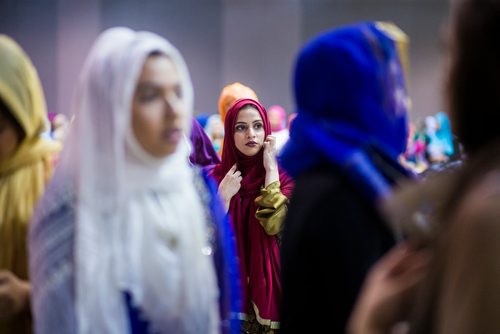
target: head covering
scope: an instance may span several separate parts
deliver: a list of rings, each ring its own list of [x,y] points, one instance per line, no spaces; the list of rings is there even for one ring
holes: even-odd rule
[[[0,162],[0,269],[8,269],[22,279],[27,279],[28,273],[26,246],[27,228],[37,201],[44,191],[46,182],[52,170],[52,154],[60,150],[60,144],[40,138],[45,128],[45,122],[47,118],[46,106],[41,84],[37,72],[29,58],[17,43],[7,36],[0,34],[0,99],[7,108],[12,117],[19,125],[24,135],[12,156]]]
[[[225,122],[226,115],[229,109],[236,100],[246,98],[252,99],[256,101],[259,101],[257,96],[255,92],[249,87],[242,84],[238,82],[235,82],[224,87],[220,94],[219,101],[219,112],[222,122]]]
[[[407,45],[407,39],[403,32],[393,25],[369,22],[343,27],[320,35],[307,44],[301,51],[296,62],[294,88],[298,115],[292,124],[290,139],[283,149],[281,158],[284,167],[293,175],[297,175],[314,166],[324,162],[340,167],[370,201],[388,195],[393,179],[393,172],[398,176],[405,172],[397,161],[399,154],[405,151],[406,144],[408,97],[397,43]],[[395,35],[392,31],[400,32]]]
[[[271,129],[273,132],[278,131],[285,129],[287,117],[286,112],[284,108],[278,105],[274,105],[268,108],[268,114],[275,113],[277,114],[280,120],[280,123],[276,127]]]
[[[75,286],[78,333],[129,333],[124,291],[130,294],[132,306],[137,307],[149,322],[151,331],[157,333],[215,333],[219,331],[218,296],[212,260],[201,251],[207,247],[206,221],[200,198],[195,189],[192,172],[188,162],[188,142],[181,142],[175,152],[165,158],[155,158],[144,150],[134,136],[131,124],[131,114],[133,97],[144,63],[150,54],[159,53],[167,56],[174,64],[180,76],[184,117],[184,128],[187,133],[191,125],[193,97],[192,85],[186,65],[179,51],[161,36],[147,32],[136,32],[126,28],[112,28],[102,33],[93,46],[82,71],[74,102],[76,128],[71,132],[48,196],[44,197],[44,204],[66,200],[66,186],[74,182],[76,189]],[[34,288],[34,310],[42,304],[44,282],[39,282]],[[37,220],[42,220],[44,214],[52,211],[45,207],[37,213]],[[57,322],[43,327],[57,331]],[[33,259],[31,265],[33,272],[37,270],[37,260]]]
[[[260,323],[272,326],[279,321],[279,304],[281,300],[281,269],[279,247],[275,236],[267,235],[255,216],[257,208],[255,200],[265,182],[266,171],[263,165],[263,150],[253,156],[247,156],[243,154],[236,148],[234,139],[235,125],[239,111],[248,104],[256,108],[262,118],[264,131],[266,137],[271,134],[271,128],[265,108],[257,101],[250,99],[241,99],[236,101],[227,114],[225,124],[225,133],[222,158],[221,163],[215,167],[212,174],[219,184],[232,166],[237,162],[237,168],[242,174],[241,189],[230,201],[229,214],[233,223],[237,241],[238,253],[240,260],[240,272],[244,289],[243,294],[243,313],[250,313],[246,306],[252,304]],[[279,178],[282,185],[291,184],[289,176],[280,167]],[[290,199],[292,187],[281,186],[281,192]]]
[[[260,192],[260,188],[264,183],[266,173],[263,164],[263,152],[262,150],[257,154],[253,156],[247,156],[240,152],[236,147],[234,139],[235,129],[235,125],[239,112],[245,105],[250,105],[256,108],[262,118],[265,133],[265,137],[271,134],[271,129],[266,110],[259,102],[251,99],[238,99],[228,111],[224,125],[224,133],[225,131],[223,150],[223,158],[221,162],[214,170],[214,175],[219,184],[226,174],[233,165],[237,163],[238,170],[242,173],[243,179],[242,178],[240,193],[257,196]]]
[[[203,168],[207,173],[211,171],[220,161],[220,159],[210,139],[201,125],[196,118],[193,117],[192,121],[192,125],[190,137],[192,148],[189,159],[192,164],[197,165]]]

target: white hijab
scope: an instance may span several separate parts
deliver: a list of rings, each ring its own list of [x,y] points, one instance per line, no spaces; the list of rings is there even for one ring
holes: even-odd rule
[[[77,210],[75,255],[76,271],[76,294],[78,333],[128,333],[128,320],[123,291],[130,292],[134,306],[138,307],[151,324],[153,333],[216,333],[219,327],[218,293],[212,260],[208,255],[207,227],[202,204],[193,184],[193,174],[188,164],[188,142],[181,143],[176,152],[164,159],[157,159],[145,152],[135,138],[131,129],[131,109],[134,92],[145,60],[153,52],[160,52],[171,59],[180,73],[183,96],[186,104],[185,129],[187,134],[191,123],[193,92],[188,70],[178,50],[160,36],[147,32],[135,32],[126,28],[113,28],[102,33],[93,46],[82,72],[73,107],[77,126],[73,129],[60,162],[60,169],[76,172]]]

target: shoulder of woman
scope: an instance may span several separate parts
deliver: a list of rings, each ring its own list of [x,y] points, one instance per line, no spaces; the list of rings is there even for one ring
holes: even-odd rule
[[[49,184],[37,205],[32,220],[31,234],[36,236],[40,230],[51,229],[51,226],[61,224],[73,226],[74,218],[76,210],[77,198],[76,188],[71,180],[65,180],[61,179],[54,179]]]

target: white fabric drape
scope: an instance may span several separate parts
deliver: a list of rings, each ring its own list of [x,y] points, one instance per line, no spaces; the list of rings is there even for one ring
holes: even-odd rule
[[[173,61],[182,78],[183,99],[186,104],[185,129],[188,134],[192,114],[193,92],[188,70],[179,52],[163,38],[149,32],[135,32],[126,28],[113,28],[104,32],[95,43],[88,57],[81,75],[73,105],[76,121],[58,166],[59,174],[72,176],[76,181],[77,198],[75,251],[76,297],[78,333],[128,333],[128,322],[123,294],[125,290],[131,294],[133,304],[139,308],[150,322],[155,333],[216,333],[219,327],[216,280],[211,258],[201,253],[207,242],[205,217],[200,199],[194,188],[192,171],[188,164],[188,144],[182,142],[176,152],[164,159],[154,158],[144,151],[133,136],[131,128],[131,106],[136,85],[144,63],[149,54],[156,51],[166,55]]]

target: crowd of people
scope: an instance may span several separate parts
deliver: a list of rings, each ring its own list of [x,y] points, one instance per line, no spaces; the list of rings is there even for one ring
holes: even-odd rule
[[[451,5],[447,77],[444,89],[448,112],[431,116],[417,129],[409,123],[408,50],[410,37],[393,23],[370,21],[338,27],[313,37],[298,53],[293,71],[294,112],[289,114],[278,104],[266,109],[253,89],[237,81],[222,88],[218,112],[201,125],[193,113],[194,92],[189,70],[180,51],[165,38],[154,33],[114,27],[101,33],[89,52],[76,87],[70,117],[48,113],[39,77],[27,54],[12,38],[0,34],[0,333],[220,333],[275,334],[298,333],[499,333],[500,325],[496,314],[500,307],[500,225],[498,221],[500,193],[500,132],[497,125],[500,115],[500,47],[493,44],[500,27],[500,0],[458,0]]]

